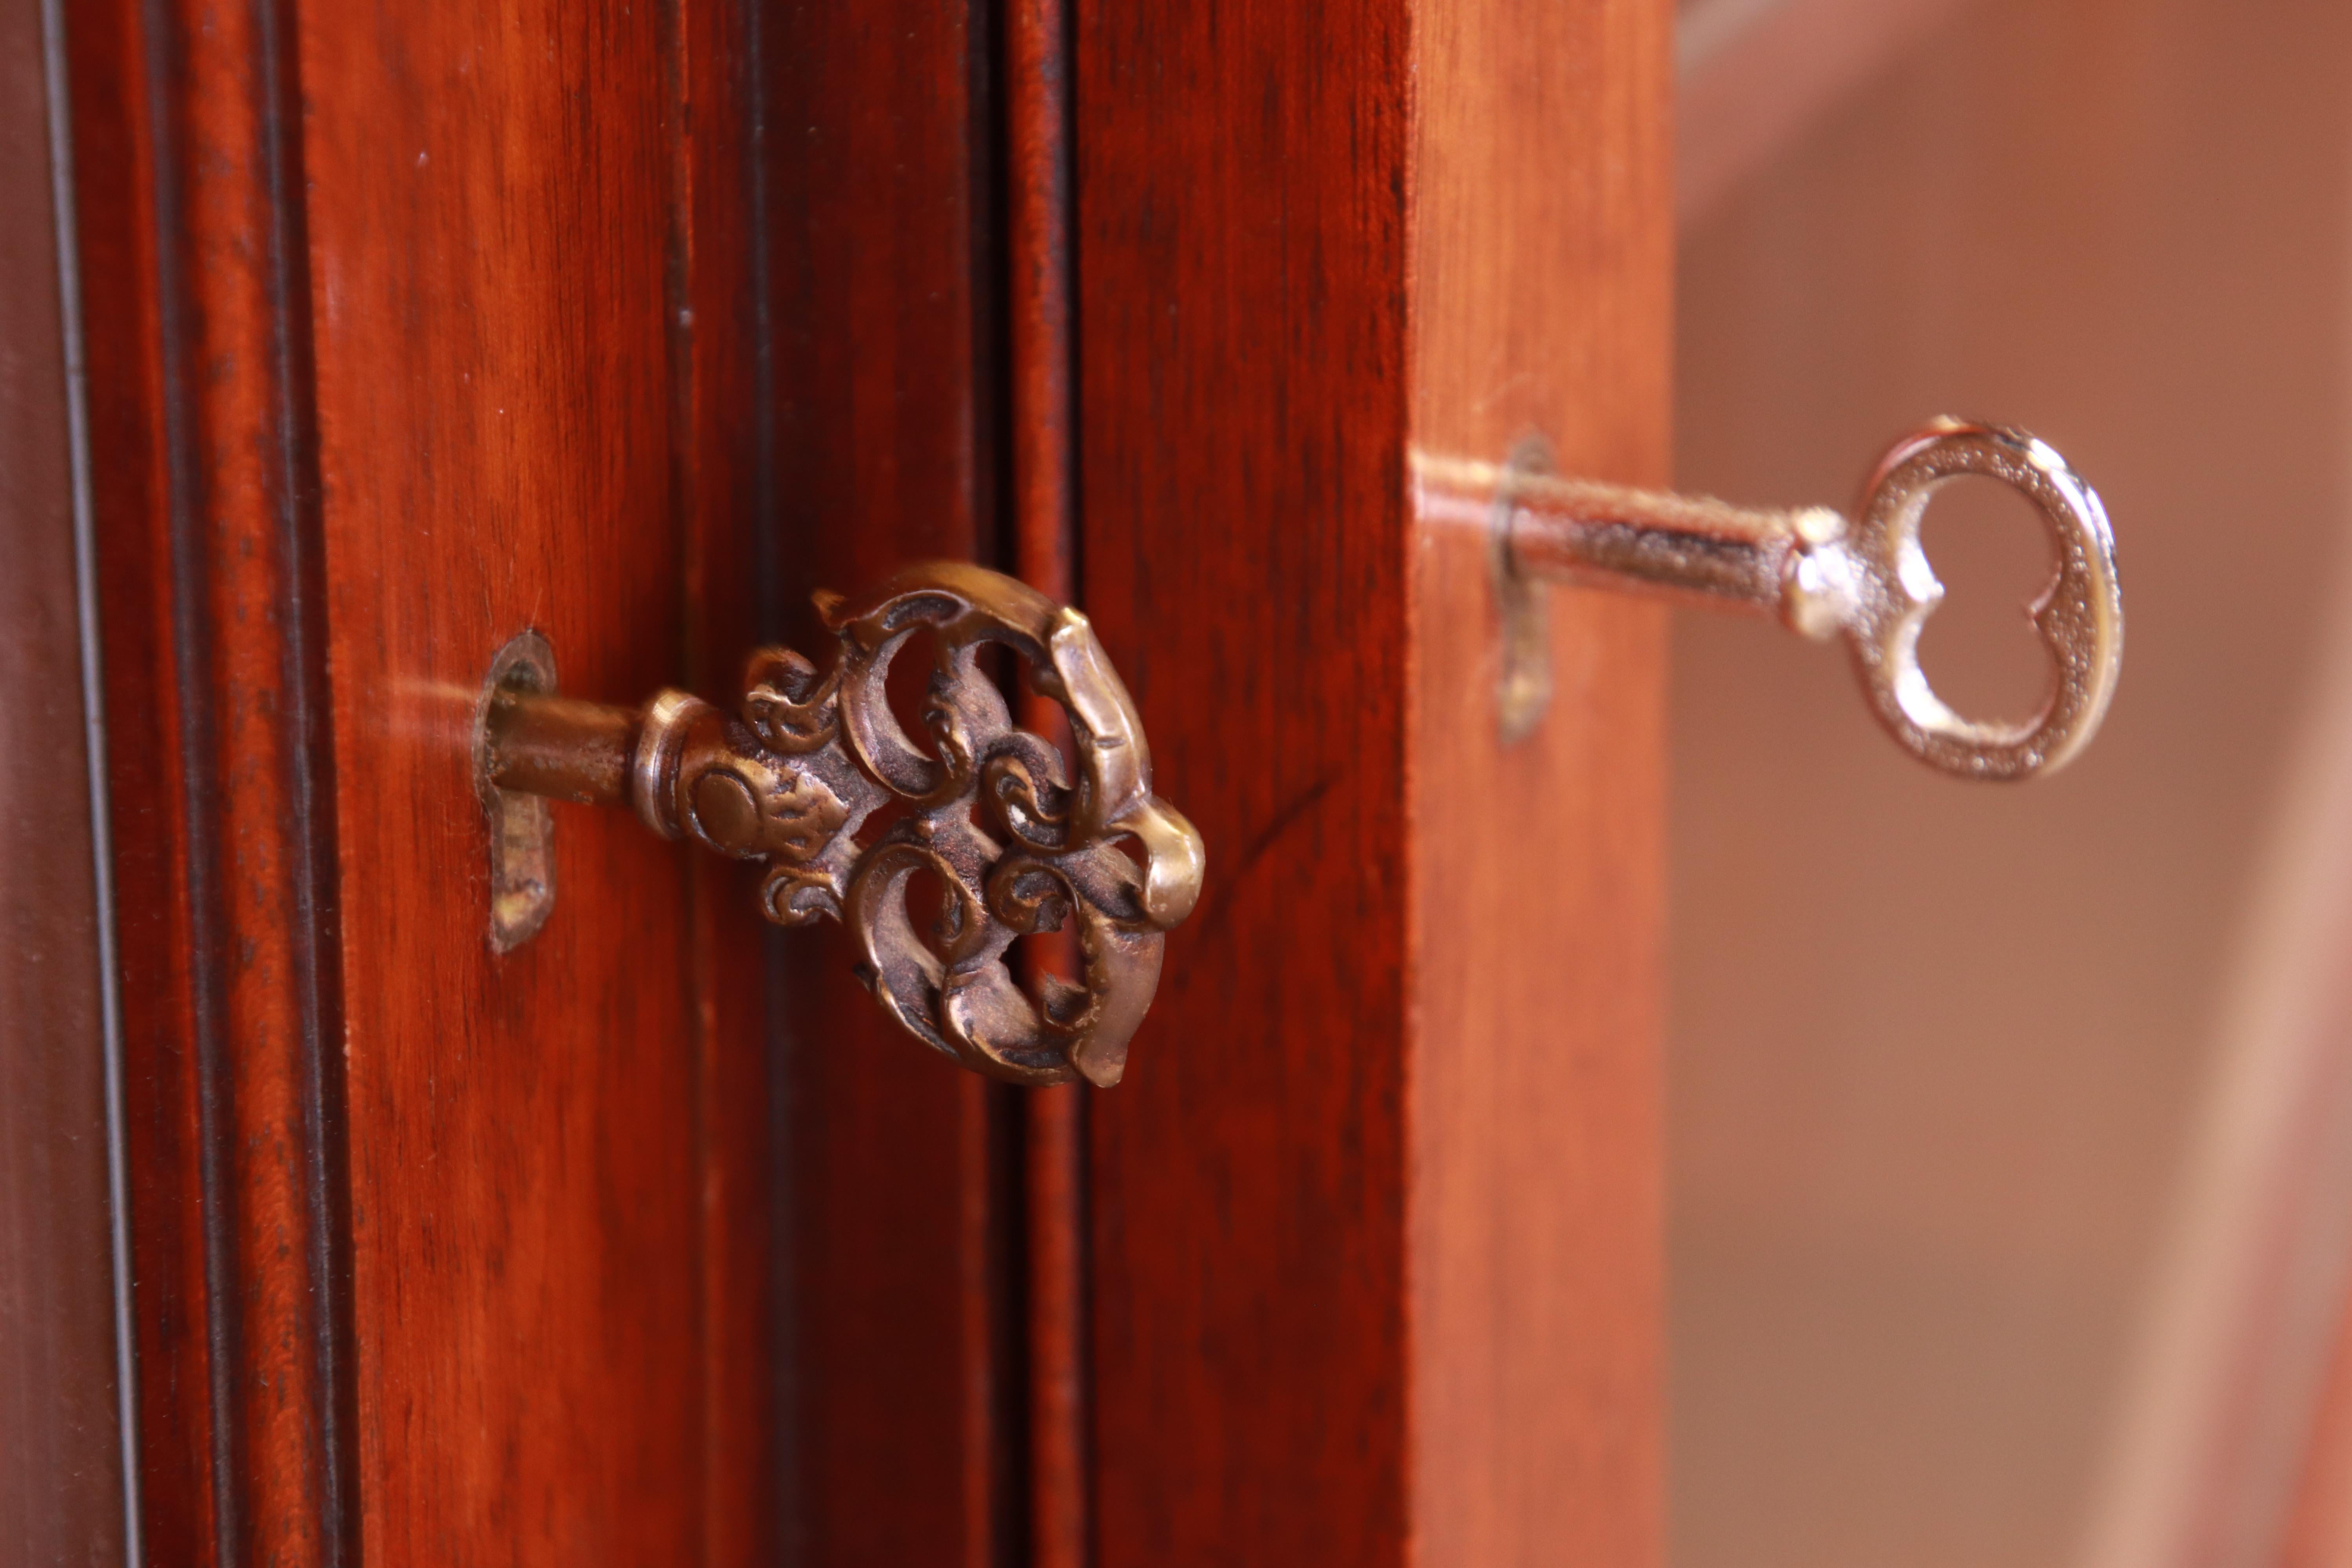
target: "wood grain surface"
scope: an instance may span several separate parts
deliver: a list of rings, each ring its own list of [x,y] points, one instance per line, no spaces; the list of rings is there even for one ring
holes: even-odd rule
[[[1664,1555],[1664,1163],[1661,1028],[1664,775],[1663,611],[1610,594],[1553,589],[1548,605],[1554,698],[1526,741],[1500,742],[1493,698],[1499,633],[1484,531],[1436,528],[1416,540],[1412,816],[1417,941],[1410,1163],[1415,1529],[1425,1564],[1658,1563]],[[1563,473],[1659,486],[1670,479],[1672,7],[1653,0],[1459,0],[1420,11],[1412,237],[1412,438],[1422,450],[1500,461],[1532,434]]]
[[[761,635],[824,648],[806,593],[862,586],[926,553],[999,559],[1004,406],[993,36],[985,12],[740,6],[289,11],[263,1],[194,19],[124,2],[74,19],[93,287],[119,304],[93,330],[113,699],[122,708],[137,1141],[147,1470],[157,1547],[174,1562],[494,1556],[500,1560],[1001,1562],[1025,1526],[1015,1287],[1020,1106],[896,1037],[855,983],[838,934],[779,941],[760,931],[740,868],[692,865],[619,816],[560,814],[557,915],[537,942],[502,959],[484,944],[485,856],[464,752],[472,699],[492,651],[527,626],[551,638],[564,690],[626,701],[672,682],[725,695]],[[1066,414],[1030,422],[1065,465]]]
[[[1074,338],[1070,231],[1069,22],[1065,0],[1011,0],[1000,8],[999,53],[1003,145],[1007,489],[1010,499],[1010,570],[1058,602],[1076,602],[1075,489],[1076,423],[1073,395]],[[1085,1322],[1087,1260],[1084,1239],[1085,1126],[1091,1089],[1073,1085],[1021,1095],[1023,1204],[1019,1215],[1025,1390],[1026,1530],[1016,1548],[1034,1568],[1081,1568],[1088,1560],[1091,1510]],[[1081,973],[1075,933],[1066,928],[1024,941],[1028,963],[1069,981]],[[1023,725],[1067,747],[1067,720],[1057,703],[1027,691],[1020,708]]]
[[[86,312],[84,327],[107,718],[110,802],[115,855],[126,1135],[132,1228],[135,1362],[141,1370],[135,1447],[146,1548],[156,1559],[206,1565],[223,1562],[216,1525],[212,1321],[205,1273],[199,1083],[192,1016],[187,792],[174,784],[182,763],[180,686],[174,676],[169,465],[166,455],[156,131],[135,6],[100,4],[79,8],[68,32],[78,234],[85,298],[111,299],[113,309]]]
[[[121,301],[91,331],[120,808],[140,1277],[142,1468],[158,1562],[1259,1563],[1655,1558],[1655,624],[1648,612],[1562,599],[1554,624],[1560,695],[1541,737],[1507,753],[1492,740],[1485,542],[1422,537],[1404,480],[1414,441],[1493,457],[1530,426],[1589,472],[1654,479],[1663,460],[1665,8],[1653,0],[1350,0],[1326,15],[1253,6],[579,6],[205,9],[97,0],[73,41],[91,277]],[[486,943],[487,846],[466,763],[472,701],[493,651],[526,627],[549,637],[566,692],[626,701],[669,683],[726,696],[755,637],[824,649],[807,592],[863,586],[927,553],[999,562],[1083,603],[1141,703],[1164,790],[1208,835],[1212,878],[1118,1094],[1016,1099],[897,1037],[856,983],[840,933],[762,933],[739,868],[695,865],[618,813],[559,811],[555,917],[506,957]]]
[[[1314,12],[1229,5],[1080,8],[1076,124],[1085,598],[1146,716],[1163,792],[1194,815],[1213,849],[1202,910],[1170,943],[1167,980],[1127,1085],[1097,1101],[1091,1173],[1100,1561],[1651,1563],[1660,1555],[1657,946],[1660,642],[1655,611],[1562,595],[1552,616],[1558,697],[1539,735],[1514,751],[1497,746],[1491,701],[1496,643],[1484,540],[1420,536],[1405,504],[1409,441],[1497,459],[1531,429],[1581,471],[1628,480],[1664,477],[1670,213],[1665,165],[1670,8],[1659,3],[1366,2]]]
[[[308,101],[340,108],[307,124],[311,266],[319,308],[317,392],[341,768],[362,1510],[369,1561],[634,1562],[700,1556],[704,1463],[698,1042],[684,857],[617,814],[559,813],[556,913],[534,942],[501,958],[485,942],[486,847],[462,749],[488,657],[526,627],[548,636],[564,690],[624,700],[677,679],[683,647],[679,497],[672,331],[682,279],[672,263],[676,161],[663,121],[679,109],[661,14],[544,4],[483,13],[455,7],[306,13],[299,61]]]
[[[666,258],[669,310],[672,507],[682,543],[683,687],[726,701],[740,689],[746,650],[780,619],[774,518],[772,318],[765,311],[764,59],[758,7],[733,0],[700,0],[665,11],[667,72],[683,100],[661,120],[667,141],[670,189]],[[779,1475],[787,1446],[782,1393],[783,1300],[775,1256],[784,1230],[778,1154],[783,1097],[774,1054],[779,944],[756,910],[757,868],[690,855],[687,946],[697,1062],[697,1202],[700,1228],[701,1521],[704,1563],[748,1567],[778,1562],[788,1528]]]
[[[990,31],[974,7],[893,0],[874,5],[795,5],[772,13],[771,310],[775,325],[775,547],[789,642],[814,654],[828,646],[806,600],[819,587],[857,593],[915,558],[999,559],[1003,437],[991,186]],[[781,990],[786,1060],[790,1410],[793,1544],[808,1563],[982,1564],[999,1560],[1015,1520],[1009,1395],[1015,1101],[895,1030],[852,976],[853,947],[837,927],[791,934]]]
[[[70,27],[76,154],[88,338],[118,885],[146,1550],[155,1562],[345,1562],[356,1545],[342,1124],[340,952],[316,488],[307,404],[309,302],[299,208],[299,128],[284,36],[267,6],[78,6]]]
[[[708,642],[741,649],[751,628],[739,561],[756,475],[738,413],[756,338],[691,323],[753,320],[745,225],[748,68],[740,10],[711,6],[592,18],[572,10],[316,12],[92,6],[74,13],[76,103],[91,337],[124,934],[140,1292],[142,1460],[150,1552],[165,1562],[772,1560],[774,1426],[764,1196],[771,1184],[759,939],[695,941],[694,918],[727,892],[628,822],[569,814],[559,830],[560,916],[534,946],[501,961],[485,942],[486,850],[465,752],[472,698],[491,651],[526,626],[547,631],[571,689],[628,699],[696,672]]]
[[[1194,818],[1210,849],[1202,904],[1170,939],[1160,991],[1126,1081],[1095,1103],[1091,1174],[1097,1508],[1100,1563],[1402,1563],[1410,1539],[1407,1104],[1413,960],[1409,811],[1410,551],[1402,486],[1409,403],[1406,320],[1409,17],[1401,3],[1357,0],[1327,7],[1080,5],[1076,67],[1076,226],[1079,260],[1082,542],[1087,605],[1145,718],[1160,791]]]

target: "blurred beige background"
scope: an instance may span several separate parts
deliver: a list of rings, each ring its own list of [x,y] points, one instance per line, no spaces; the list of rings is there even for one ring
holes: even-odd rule
[[[1679,478],[1684,488],[1764,502],[1845,501],[1888,438],[1937,412],[1998,417],[2045,435],[2102,489],[2116,524],[2127,605],[2126,666],[2106,731],[2066,775],[2020,790],[1951,784],[1910,763],[1875,731],[1837,653],[1745,620],[1683,614],[1675,634],[1672,1071],[1675,1568],[1925,1568],[2268,1561],[2342,1283],[2343,1161],[2330,995],[2352,856],[2327,833],[2352,814],[2336,688],[2352,484],[2352,7],[2336,0],[1689,0],[1685,38],[1685,140],[1704,188],[1685,193],[1680,289]],[[1950,596],[1926,645],[1929,674],[1962,709],[2029,709],[2039,694],[2037,653],[2017,608],[2048,560],[2023,511],[1969,496],[1931,511],[1926,540]],[[1777,29],[1745,75],[1724,62],[1756,28]],[[1840,57],[1824,82],[1789,62]]]

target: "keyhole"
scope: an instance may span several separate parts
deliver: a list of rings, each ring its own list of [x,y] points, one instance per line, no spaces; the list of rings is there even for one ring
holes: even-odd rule
[[[1922,521],[1921,542],[1946,595],[1922,630],[1920,664],[1937,697],[1965,720],[2022,722],[2035,718],[2054,690],[2055,674],[2050,654],[2026,613],[2052,582],[2057,562],[2046,527],[2032,505],[2011,487],[1988,478],[1968,474],[1948,481],[1936,492]]]

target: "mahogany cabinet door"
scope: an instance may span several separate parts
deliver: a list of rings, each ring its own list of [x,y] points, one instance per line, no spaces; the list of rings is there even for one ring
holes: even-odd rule
[[[1485,532],[1417,523],[1405,475],[1412,450],[1503,461],[1525,435],[1547,439],[1562,470],[1643,483],[1666,479],[1671,240],[1667,126],[1672,11],[1649,0],[1362,0],[1318,7],[1080,3],[1075,58],[1083,596],[1150,725],[1161,791],[1194,816],[1211,848],[1202,910],[1170,942],[1167,977],[1127,1084],[1094,1100],[1090,1164],[1097,1534],[1100,1563],[1654,1563],[1660,1558],[1661,1198],[1657,996],[1661,807],[1661,624],[1654,608],[1593,594],[1555,594],[1549,620],[1555,699],[1532,736],[1508,746],[1497,735],[1499,626]]]
[[[1654,609],[1562,591],[1549,607],[1555,700],[1532,737],[1505,745],[1494,712],[1498,628],[1486,536],[1415,519],[1412,452],[1496,458],[1538,434],[1564,469],[1633,481],[1664,478],[1670,245],[1667,0],[707,1],[294,5],[291,0],[87,0],[66,16],[121,949],[140,1510],[150,1560],[173,1563],[1655,1563],[1660,1554],[1660,625]],[[553,916],[511,953],[488,942],[488,839],[467,748],[491,656],[525,629],[549,638],[564,692],[622,702],[674,684],[725,698],[762,639],[818,650],[808,595],[937,554],[1011,569],[1087,610],[1139,703],[1165,794],[1207,835],[1210,876],[1119,1089],[1024,1094],[968,1077],[887,1029],[838,935],[764,929],[747,868],[692,858],[618,813],[557,807]]]

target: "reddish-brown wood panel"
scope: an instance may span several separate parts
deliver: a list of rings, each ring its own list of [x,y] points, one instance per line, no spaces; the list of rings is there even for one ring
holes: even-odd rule
[[[998,41],[1003,142],[1007,490],[1011,500],[1009,568],[1051,599],[1076,602],[1075,438],[1071,279],[1068,9],[1062,0],[1013,0],[1000,8]],[[1087,1453],[1084,1128],[1090,1089],[1075,1085],[1022,1094],[1021,1297],[1017,1311],[1025,1330],[1026,1559],[1037,1568],[1079,1568],[1087,1561],[1091,1492]],[[1074,933],[1065,929],[1025,942],[1031,963],[1068,979],[1080,973]],[[1067,723],[1059,703],[1029,693],[1020,713],[1024,726],[1067,744]]]
[[[1210,848],[1201,907],[1170,939],[1160,994],[1120,1088],[1094,1098],[1090,1163],[1097,1532],[1101,1563],[1396,1563],[1407,1550],[1405,1162],[1411,886],[1406,818],[1409,545],[1403,515],[1408,16],[1394,0],[1321,6],[1079,5],[1074,68],[1083,601],[1140,707],[1160,792],[1194,819]]]
[[[1019,1106],[888,1033],[833,938],[772,941],[735,867],[688,865],[623,818],[561,813],[556,918],[524,950],[499,959],[484,943],[485,844],[464,765],[467,710],[492,649],[527,626],[551,637],[566,690],[625,700],[670,681],[723,692],[760,632],[816,642],[805,590],[864,585],[915,555],[992,555],[1003,433],[990,17],[953,7],[856,16],[711,2],[614,14],[551,4],[490,15],[247,8],[196,24],[127,5],[76,18],[94,278],[121,305],[95,333],[121,776],[131,806],[139,1173],[152,1540],[175,1560],[497,1550],[505,1556],[766,1560],[784,1538],[824,1561],[994,1560],[1018,1531],[1013,1212]],[[276,1403],[234,1406],[261,1345],[274,1334]],[[788,1019],[780,1080],[764,1040],[779,997]],[[310,1249],[266,1257],[257,1238],[293,1233]]]
[[[115,698],[131,706],[115,770],[150,829],[124,857],[136,1120],[152,1538],[176,1561],[446,1558],[878,1562],[1174,1559],[1396,1560],[1415,1538],[1512,1553],[1552,1519],[1612,1562],[1654,1542],[1654,1123],[1646,1031],[1654,797],[1654,623],[1637,612],[1562,615],[1559,725],[1533,752],[1496,756],[1476,714],[1483,553],[1415,537],[1404,473],[1412,439],[1488,447],[1529,420],[1576,462],[1633,474],[1656,463],[1652,109],[1659,8],[1589,0],[1541,23],[1580,92],[1480,110],[1471,87],[1526,17],[1368,0],[1340,17],[1218,5],[1076,16],[1074,132],[1061,140],[1055,8],[672,6],[615,13],[540,0],[518,10],[174,13],[95,6],[76,44],[88,146],[120,152],[90,201],[93,266],[126,303],[94,336]],[[723,689],[754,629],[818,645],[806,589],[862,586],[919,554],[979,556],[1082,589],[1157,738],[1162,784],[1221,847],[1128,1085],[1084,1125],[1067,1096],[1022,1104],[889,1033],[835,934],[765,937],[734,868],[692,866],[617,814],[562,814],[555,919],[504,959],[485,943],[486,846],[464,759],[470,703],[492,650],[527,626],[551,636],[568,691],[626,700],[673,680]],[[1453,283],[1415,178],[1505,182],[1497,147],[1550,135],[1572,147],[1536,221],[1454,214],[1507,274]],[[1066,146],[1076,148],[1075,250],[1058,234]],[[1497,955],[1553,968],[1462,991]],[[1075,255],[1078,392],[1060,294]],[[1482,1283],[1449,1295],[1429,1270],[1458,1264]],[[1530,1434],[1535,1451],[1452,1482]]]
[[[1663,611],[1606,592],[1552,591],[1548,609],[1553,699],[1530,735],[1505,743],[1495,697],[1500,635],[1487,531],[1432,523],[1416,537],[1412,820],[1415,961],[1410,1205],[1414,1524],[1421,1563],[1499,1568],[1571,1562],[1643,1568],[1663,1558],[1663,1070],[1659,1054],[1664,859]],[[1525,436],[1540,437],[1560,471],[1651,485],[1669,480],[1673,207],[1669,162],[1674,7],[1658,0],[1446,0],[1416,6],[1416,106],[1412,191],[1412,440],[1432,453],[1503,462]]]
[[[766,231],[773,334],[774,510],[766,525],[788,642],[814,654],[827,644],[806,603],[812,589],[863,590],[910,559],[996,559],[1002,442],[989,15],[969,5],[891,0],[871,5],[791,5],[765,13],[771,178]],[[1009,1430],[1009,1214],[1014,1108],[1004,1090],[975,1079],[893,1029],[853,976],[854,952],[837,927],[785,937],[780,1029],[786,1065],[784,1171],[790,1210],[784,1251],[792,1547],[812,1563],[987,1563],[1015,1523]]]
[[[299,203],[300,144],[287,35],[269,6],[77,8],[69,30],[89,351],[119,892],[140,1388],[140,1460],[149,1554],[175,1562],[344,1561],[353,1546],[347,1265],[344,1238],[335,836],[312,452],[307,414],[309,304]]]
[[[1096,1101],[1091,1153],[1097,1502],[1101,1560],[1653,1563],[1660,1552],[1657,969],[1661,651],[1656,611],[1561,595],[1551,616],[1557,697],[1539,733],[1514,748],[1498,741],[1493,689],[1499,652],[1486,537],[1423,533],[1410,509],[1410,444],[1497,459],[1531,430],[1582,471],[1644,480],[1664,477],[1670,216],[1665,127],[1671,8],[1660,0],[1402,0],[1318,11],[1230,5],[1081,7],[1076,127],[1084,595],[1146,717],[1163,792],[1194,816],[1213,847],[1202,911],[1171,940],[1160,998],[1126,1083]]]
[[[775,1540],[763,974],[757,936],[692,930],[682,860],[623,821],[563,824],[559,919],[535,947],[499,962],[485,943],[485,841],[466,763],[467,711],[491,650],[526,625],[549,631],[577,689],[635,697],[750,640],[741,563],[754,503],[758,422],[741,416],[755,363],[749,16],[717,0],[645,15],[400,13],[89,5],[70,17],[91,387],[122,924],[145,1527],[157,1560],[320,1562],[373,1556],[767,1560]],[[694,890],[726,902],[723,868]]]
[[[501,958],[486,942],[487,844],[464,753],[473,698],[494,650],[526,627],[549,637],[565,690],[627,701],[686,677],[711,625],[689,603],[690,540],[741,531],[746,462],[709,408],[745,379],[724,332],[696,331],[693,310],[740,300],[740,228],[698,226],[698,185],[741,183],[724,150],[730,79],[709,56],[728,32],[727,11],[548,4],[498,10],[308,11],[301,29],[320,453],[341,769],[361,1487],[367,1556],[374,1560],[673,1561],[756,1552],[756,1521],[713,1513],[750,1500],[771,1380],[764,1347],[723,1293],[745,1276],[765,1119],[722,1113],[760,1100],[759,1039],[725,1037],[757,1011],[758,968],[730,977],[698,967],[696,895],[684,856],[619,814],[559,813],[555,912],[536,939]]]
[[[775,509],[768,426],[772,401],[761,290],[763,146],[759,136],[762,60],[758,7],[733,0],[692,0],[665,12],[680,109],[666,116],[672,186],[667,267],[676,307],[670,320],[674,504],[683,528],[684,687],[723,700],[740,684],[746,651],[776,614],[774,573],[761,554],[761,534]],[[698,1058],[697,1135],[700,1230],[701,1507],[707,1563],[749,1567],[777,1562],[784,1529],[776,1471],[782,1452],[778,1374],[776,1065],[772,1053],[772,941],[757,911],[757,868],[698,855],[689,859],[688,947]]]
[[[78,232],[85,298],[111,299],[113,308],[87,311],[84,334],[103,651],[122,1019],[126,1136],[135,1295],[134,1354],[140,1371],[134,1458],[143,1501],[145,1546],[157,1561],[216,1563],[211,1361],[199,1162],[197,1067],[193,1048],[184,857],[188,821],[185,792],[171,786],[178,765],[179,685],[174,673],[162,343],[155,143],[136,5],[85,5],[68,29]]]

